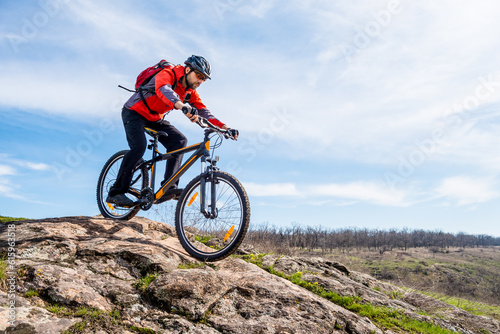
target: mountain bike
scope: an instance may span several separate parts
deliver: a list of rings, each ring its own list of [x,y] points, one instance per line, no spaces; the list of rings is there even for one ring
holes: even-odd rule
[[[158,138],[168,134],[145,127],[144,131],[151,137],[148,149],[152,150],[152,158],[146,161],[141,159],[135,167],[131,184],[126,194],[135,204],[129,208],[105,202],[107,195],[115,181],[123,158],[128,150],[119,151],[109,158],[102,169],[98,181],[96,198],[100,212],[104,217],[125,220],[131,219],[141,210],[148,210],[153,206],[175,198],[165,198],[164,194],[199,158],[201,162],[201,173],[188,183],[179,197],[175,211],[175,225],[176,233],[182,246],[189,254],[197,259],[210,262],[220,260],[230,255],[239,247],[247,232],[250,221],[250,202],[244,187],[234,176],[220,170],[216,165],[219,160],[219,156],[214,156],[215,149],[221,146],[224,138],[230,138],[230,133],[212,124],[202,117],[198,117],[198,125],[205,129],[203,142],[163,154],[158,151]],[[157,162],[173,158],[176,154],[194,152],[168,180],[155,193],[155,175]],[[215,144],[211,146],[211,141],[214,137]]]

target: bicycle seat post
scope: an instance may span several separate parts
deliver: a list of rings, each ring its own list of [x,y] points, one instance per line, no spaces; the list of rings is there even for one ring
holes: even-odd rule
[[[152,144],[152,147],[151,147],[154,153],[157,152],[158,145],[158,141],[159,135],[157,134],[156,133],[153,137],[153,139],[150,139],[150,143]]]
[[[148,144],[147,148],[152,150],[152,163],[151,170],[150,187],[153,191],[154,193],[155,177],[155,176],[156,157],[161,154],[158,151],[158,139],[159,137],[162,133],[153,130],[145,127],[144,130],[147,134],[154,138],[153,139],[149,139],[150,144]]]

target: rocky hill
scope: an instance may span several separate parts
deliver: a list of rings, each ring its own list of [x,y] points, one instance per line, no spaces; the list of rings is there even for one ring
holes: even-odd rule
[[[2,253],[2,283],[0,293],[0,333],[263,333],[378,333],[500,333],[500,321],[472,315],[455,307],[411,291],[405,291],[364,274],[352,271],[342,264],[318,258],[297,258],[275,255],[258,255],[248,253],[211,264],[200,263],[187,255],[177,241],[173,227],[143,218],[135,218],[130,221],[119,221],[93,217],[65,217],[50,219],[11,222],[0,225],[0,249]],[[14,263],[9,262],[14,249],[16,258]]]

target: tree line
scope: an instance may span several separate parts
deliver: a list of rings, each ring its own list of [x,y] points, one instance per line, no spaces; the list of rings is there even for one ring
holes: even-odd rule
[[[500,238],[484,234],[474,235],[462,232],[456,233],[451,233],[440,231],[411,230],[407,228],[384,230],[362,228],[364,229],[352,228],[328,229],[321,227],[303,227],[296,225],[289,227],[275,227],[266,223],[254,227],[246,234],[246,243],[254,245],[264,244],[271,245],[276,248],[289,248],[306,250],[310,251],[319,249],[324,253],[330,253],[334,250],[348,251],[353,248],[360,249],[366,249],[381,252],[396,249],[406,250],[410,248],[426,247],[436,250],[453,247],[464,248],[500,246]]]

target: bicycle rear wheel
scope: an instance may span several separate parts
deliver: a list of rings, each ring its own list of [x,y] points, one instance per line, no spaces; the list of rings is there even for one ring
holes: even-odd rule
[[[205,202],[209,211],[212,195],[211,187],[215,185],[215,194],[217,213],[217,218],[206,218],[204,214],[200,212],[200,200],[201,196],[200,185],[201,176],[194,178],[185,188],[178,201],[176,209],[175,222],[176,231],[180,242],[184,249],[192,256],[200,260],[211,262],[223,259],[233,253],[242,242],[247,232],[250,221],[250,206],[248,197],[243,187],[238,180],[229,174],[218,171],[213,173],[215,182],[206,182],[206,197]]]
[[[96,194],[97,201],[100,212],[104,217],[123,220],[128,220],[135,216],[140,209],[140,207],[138,206],[127,208],[114,205],[116,204],[107,203],[106,200],[110,189],[114,184],[118,175],[119,170],[124,157],[128,150],[124,150],[116,153],[106,162],[99,176]],[[142,189],[148,186],[149,178],[147,168],[143,167],[142,168],[135,170],[133,176],[130,188],[126,195],[127,197],[136,202]],[[142,158],[139,162],[139,165],[142,161]]]

